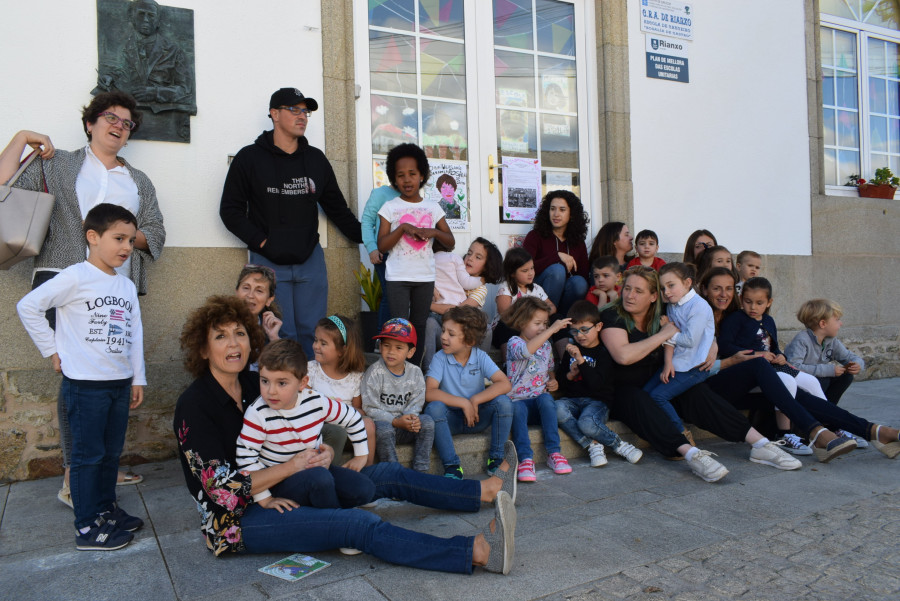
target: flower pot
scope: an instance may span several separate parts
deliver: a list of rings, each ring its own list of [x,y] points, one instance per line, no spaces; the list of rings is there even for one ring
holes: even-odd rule
[[[859,195],[861,197],[887,199],[893,199],[896,189],[895,187],[888,184],[882,184],[878,185],[874,184],[863,184],[858,187]]]
[[[380,332],[380,325],[378,321],[378,311],[360,311],[359,318],[363,340],[364,351],[369,352],[374,352],[375,348],[375,340],[372,338]]]

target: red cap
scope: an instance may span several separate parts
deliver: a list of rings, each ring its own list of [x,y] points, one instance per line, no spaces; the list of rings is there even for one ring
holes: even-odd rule
[[[386,338],[412,344],[414,347],[417,343],[417,335],[414,327],[407,319],[401,318],[393,318],[384,323],[380,333],[372,338],[377,339]]]

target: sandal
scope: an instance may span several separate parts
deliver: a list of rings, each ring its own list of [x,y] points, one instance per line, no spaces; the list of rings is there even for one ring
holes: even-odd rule
[[[58,491],[57,495],[57,499],[64,504],[73,509],[74,509],[71,493],[69,486],[64,482],[62,488]]]
[[[874,438],[869,442],[872,446],[889,458],[892,459],[900,455],[900,441],[894,441],[887,443],[883,443],[878,440],[878,436],[881,425],[876,426]]]
[[[810,446],[813,450],[815,455],[820,462],[826,463],[838,456],[848,453],[857,448],[855,440],[851,438],[843,437],[837,437],[829,442],[823,447],[816,446],[816,442],[820,434],[826,431],[826,428],[821,428],[810,441]]]
[[[136,484],[141,483],[144,479],[142,475],[137,474],[130,470],[126,472],[119,471],[117,478],[117,486],[123,486]]]

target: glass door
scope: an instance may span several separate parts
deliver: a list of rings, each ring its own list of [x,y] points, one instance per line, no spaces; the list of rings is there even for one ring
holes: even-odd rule
[[[360,161],[360,209],[372,188],[388,184],[383,164],[388,150],[399,143],[412,142],[424,147],[433,170],[424,195],[439,201],[457,238],[457,249],[464,248],[475,236],[485,236],[506,248],[516,236],[528,231],[535,207],[546,191],[561,188],[588,195],[591,184],[582,177],[589,163],[587,101],[586,51],[592,46],[581,23],[593,21],[583,0],[369,0],[357,8],[357,32],[364,32],[365,38],[357,37],[357,73],[360,84],[358,138],[361,157],[370,156],[372,161]],[[521,171],[513,181],[510,169],[524,166],[535,176],[522,178]]]

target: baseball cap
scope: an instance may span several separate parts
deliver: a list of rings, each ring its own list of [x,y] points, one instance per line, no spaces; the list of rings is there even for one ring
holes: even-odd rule
[[[311,111],[315,111],[319,108],[316,100],[309,97],[305,97],[297,88],[282,88],[271,95],[269,109],[278,108],[282,106],[294,106],[300,103],[305,103],[307,107]]]
[[[412,344],[414,347],[417,343],[417,335],[414,327],[407,319],[401,318],[392,318],[384,324],[379,334],[372,338],[377,339],[386,338]]]

